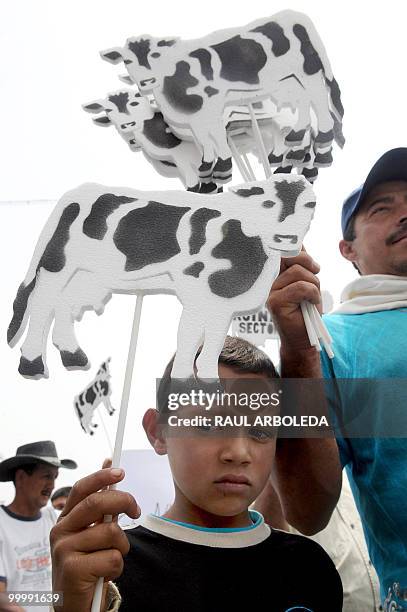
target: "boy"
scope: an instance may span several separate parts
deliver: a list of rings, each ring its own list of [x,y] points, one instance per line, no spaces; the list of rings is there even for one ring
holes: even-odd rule
[[[64,593],[63,611],[89,611],[97,578],[103,576],[115,580],[122,597],[121,612],[136,610],[142,612],[212,612],[244,610],[260,605],[271,612],[307,611],[312,612],[336,612],[342,610],[342,586],[332,561],[319,545],[302,537],[270,529],[259,513],[249,510],[250,505],[264,488],[272,469],[276,440],[267,428],[249,426],[225,433],[208,424],[171,435],[169,426],[161,426],[168,409],[168,380],[171,364],[168,365],[158,392],[158,411],[149,409],[144,416],[143,425],[150,442],[158,454],[168,454],[175,490],[175,501],[163,517],[147,516],[142,524],[123,533],[115,523],[90,525],[102,520],[103,515],[124,512],[135,519],[141,512],[131,495],[117,491],[96,492],[123,479],[123,471],[105,469],[81,480],[75,485],[60,519],[52,534],[54,589]],[[250,378],[250,386],[255,379],[263,387],[278,376],[271,362],[263,352],[243,340],[228,337],[219,359],[219,373],[221,380]],[[177,411],[177,416],[193,417],[206,411],[190,405]],[[109,602],[107,596],[101,610],[108,610]],[[123,564],[122,554],[127,555]]]

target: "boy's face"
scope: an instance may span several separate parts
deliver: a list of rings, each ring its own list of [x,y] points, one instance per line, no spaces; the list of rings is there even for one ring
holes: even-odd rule
[[[247,509],[262,491],[270,475],[275,453],[276,436],[270,436],[270,431],[260,426],[242,429],[233,426],[230,435],[216,431],[217,427],[190,427],[185,435],[171,435],[168,431],[155,448],[161,455],[167,452],[176,490],[176,504],[192,515],[216,515],[216,517],[247,517]],[[262,386],[271,380],[265,375],[240,372],[220,363],[219,374],[221,379],[258,379]],[[198,415],[230,414],[230,411],[213,409],[208,412],[199,407],[189,406],[173,412],[177,417],[192,417]]]

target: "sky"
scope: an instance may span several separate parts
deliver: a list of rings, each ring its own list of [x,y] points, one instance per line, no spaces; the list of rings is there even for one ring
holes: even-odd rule
[[[182,188],[177,182],[159,176],[138,153],[131,153],[113,129],[97,128],[81,106],[123,86],[117,77],[123,70],[100,60],[99,51],[123,43],[128,36],[143,34],[197,38],[215,30],[242,25],[288,8],[305,12],[312,19],[326,47],[333,71],[343,93],[345,149],[334,148],[334,164],[321,172],[316,185],[317,207],[314,221],[305,241],[306,248],[321,265],[320,282],[338,302],[342,287],[355,277],[355,271],[338,253],[341,201],[364,179],[373,163],[385,150],[406,144],[405,30],[407,7],[398,1],[345,3],[299,0],[290,2],[220,3],[213,0],[197,4],[183,0],[171,3],[163,0],[147,3],[126,0],[48,1],[15,0],[3,5],[0,26],[0,103],[2,122],[0,145],[0,246],[2,287],[0,305],[0,353],[2,400],[0,404],[0,456],[11,456],[20,444],[41,439],[55,439],[60,457],[76,458],[80,468],[73,473],[61,469],[58,485],[72,484],[73,480],[97,469],[110,450],[101,424],[93,439],[82,433],[73,411],[73,399],[92,379],[100,363],[110,355],[114,406],[119,407],[135,300],[134,296],[114,296],[101,317],[89,312],[77,326],[78,336],[93,365],[89,372],[66,372],[52,343],[48,348],[49,380],[34,381],[23,379],[18,373],[19,348],[9,349],[5,340],[16,289],[25,276],[39,233],[61,194],[88,180],[108,185],[124,185],[145,190]],[[148,448],[141,426],[142,413],[154,403],[155,378],[159,376],[174,349],[180,306],[174,296],[145,297],[124,448]],[[114,438],[117,414],[111,417],[103,415],[110,437]],[[11,501],[12,486],[0,483],[0,500]],[[263,179],[262,168],[255,166],[257,178]],[[242,182],[237,172],[235,182]]]

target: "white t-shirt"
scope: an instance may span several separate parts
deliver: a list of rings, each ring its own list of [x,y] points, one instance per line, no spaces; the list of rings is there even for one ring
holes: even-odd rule
[[[0,506],[0,580],[6,583],[7,591],[52,591],[51,570],[51,559],[49,539],[50,530],[56,521],[55,511],[50,507],[43,508],[38,518],[28,518],[17,515],[3,506]],[[48,612],[50,606],[37,606],[29,608],[38,612]]]

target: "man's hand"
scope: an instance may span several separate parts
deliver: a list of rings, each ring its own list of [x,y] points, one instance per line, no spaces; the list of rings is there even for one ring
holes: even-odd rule
[[[4,592],[0,592],[0,612],[24,612],[23,608],[22,608],[16,604],[10,602],[7,596]]]
[[[53,573],[53,592],[62,591],[64,602],[60,612],[88,612],[91,608],[91,604],[98,577],[104,577],[106,582],[119,576],[123,569],[123,555],[127,554],[129,546],[126,536],[115,520],[109,523],[103,523],[103,515],[110,515],[116,517],[121,513],[125,513],[132,518],[140,517],[140,510],[133,496],[128,493],[114,490],[101,490],[121,481],[125,475],[123,470],[106,468],[80,480],[75,484],[57,523],[53,528],[50,535]]]
[[[301,301],[308,301],[316,305],[321,313],[322,306],[319,281],[316,275],[320,269],[319,265],[303,250],[297,257],[282,259],[280,274],[272,285],[267,304],[280,335],[282,351],[301,351],[310,349],[316,351],[311,347],[300,307]]]

